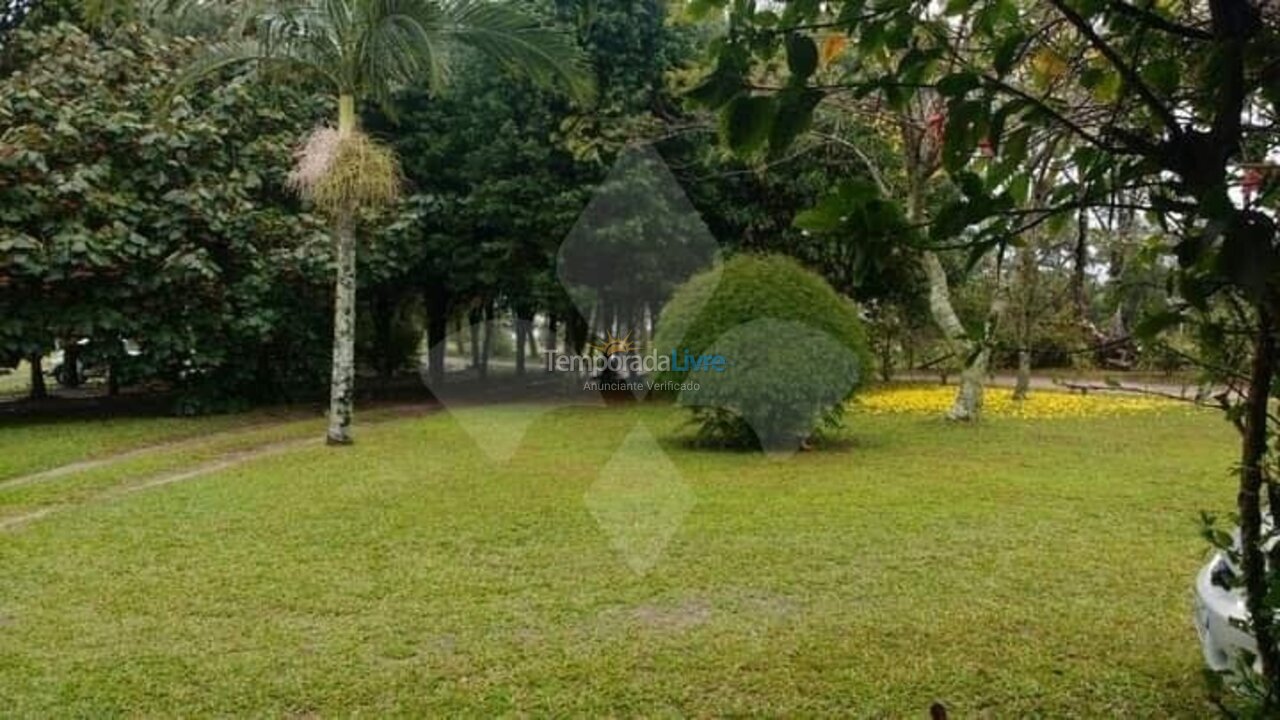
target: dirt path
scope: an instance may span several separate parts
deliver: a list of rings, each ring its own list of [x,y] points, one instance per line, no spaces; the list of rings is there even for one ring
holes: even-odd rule
[[[1087,386],[1090,392],[1101,392],[1121,394],[1145,393],[1163,395],[1190,400],[1195,398],[1201,386],[1193,383],[1159,382],[1118,378],[1119,385],[1111,386],[1104,379],[1095,377],[1073,377],[1065,374],[1061,378],[1032,375],[1030,385],[1031,390],[1069,391],[1072,386]],[[936,372],[913,372],[895,373],[894,382],[941,385],[941,375]],[[988,387],[1013,388],[1016,383],[1016,375],[1000,373],[988,378]],[[958,381],[958,373],[949,373],[945,385],[954,386]]]

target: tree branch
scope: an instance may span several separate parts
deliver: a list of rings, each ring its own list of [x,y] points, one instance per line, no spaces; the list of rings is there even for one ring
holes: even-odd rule
[[[1062,0],[1048,0],[1116,69],[1126,82],[1130,84],[1149,107],[1159,118],[1173,136],[1178,138],[1182,133],[1182,128],[1170,109],[1160,100],[1143,80],[1134,67],[1128,64],[1111,45],[1106,42],[1094,29],[1087,20]]]
[[[982,79],[992,87],[1017,98],[1033,104],[1056,122],[1095,147],[1114,153],[1125,153],[1126,149],[1117,147],[1108,143],[1100,137],[1088,131],[1081,125],[1050,106],[1042,100],[1023,91],[992,75],[983,75]],[[1146,154],[1139,149],[1135,154]]]
[[[1184,25],[1174,22],[1158,14],[1119,0],[1111,0],[1107,5],[1117,13],[1139,21],[1148,27],[1185,38],[1201,41],[1211,41],[1215,38],[1212,33],[1202,29]]]

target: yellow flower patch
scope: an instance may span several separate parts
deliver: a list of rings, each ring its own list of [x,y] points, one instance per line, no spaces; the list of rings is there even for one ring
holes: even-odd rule
[[[1107,417],[1165,410],[1182,406],[1179,402],[1155,397],[1114,394],[1081,394],[1033,389],[1028,399],[1014,402],[1011,387],[988,387],[984,395],[983,415],[987,417],[1005,417],[1037,419]],[[903,385],[875,386],[857,397],[854,407],[876,414],[911,413],[942,415],[952,406],[957,391],[954,386]]]

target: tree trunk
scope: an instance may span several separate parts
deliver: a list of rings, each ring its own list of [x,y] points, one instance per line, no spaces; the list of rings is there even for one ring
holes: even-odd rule
[[[960,346],[967,344],[967,333],[954,310],[951,302],[946,274],[937,255],[931,251],[924,251],[922,262],[929,285],[929,308],[935,321],[953,352],[961,350]]]
[[[330,445],[343,445],[352,443],[350,432],[353,417],[355,368],[356,252],[353,215],[346,212],[335,221],[335,243],[337,266],[334,307],[334,333],[329,422],[327,441]]]
[[[970,340],[952,305],[945,271],[937,255],[930,251],[925,251],[922,261],[929,284],[929,304],[931,313],[953,354],[964,363],[959,386],[953,405],[946,418],[963,422],[977,420],[980,415],[990,352],[990,348],[982,347]]]
[[[883,308],[878,309],[875,317],[879,330],[875,335],[878,341],[874,343],[879,359],[879,373],[881,381],[887,383],[892,382],[893,372],[893,331],[896,319],[893,313]]]
[[[61,383],[67,388],[78,388],[83,381],[80,371],[80,347],[76,339],[71,339],[64,346]]]
[[[530,332],[530,324],[527,311],[521,307],[517,306],[513,313],[516,327],[515,350],[515,369],[517,376],[523,377],[526,373],[526,355]]]
[[[1018,353],[1018,365],[1016,381],[1012,396],[1014,400],[1019,401],[1025,400],[1028,396],[1030,385],[1031,361],[1031,352],[1025,348],[1021,348]]]
[[[449,303],[449,293],[443,286],[435,284],[424,291],[424,302],[427,315],[428,365],[428,377],[431,385],[438,388],[444,380],[447,349],[447,338]]]
[[[1037,235],[1032,234],[1025,246],[1018,251],[1016,279],[1013,283],[1016,289],[1016,302],[1018,306],[1015,318],[1015,337],[1018,347],[1018,360],[1017,377],[1012,396],[1013,401],[1025,401],[1029,395],[1032,358],[1033,331],[1040,277],[1038,259]],[[1036,202],[1042,202],[1039,183],[1037,189]]]
[[[929,285],[929,308],[935,323],[940,330],[950,352],[965,363],[960,385],[952,408],[947,417],[954,420],[977,420],[980,411],[990,349],[971,339],[956,313],[951,301],[946,273],[938,257],[934,252],[926,250],[922,253],[921,263]],[[925,134],[918,125],[904,116],[899,119],[907,163],[906,209],[909,222],[919,224],[926,220],[925,199],[925,187],[928,179],[936,169],[936,160],[927,160],[932,155],[936,155],[936,148],[928,147]],[[888,190],[877,172],[873,174],[883,194],[889,196]],[[943,383],[946,376],[943,369]]]
[[[479,371],[481,364],[481,349],[480,342],[481,324],[483,321],[483,312],[477,307],[469,311],[469,324],[468,331],[471,355],[471,368]]]
[[[893,369],[892,351],[891,347],[887,342],[880,347],[880,377],[882,382],[887,383],[892,382],[894,367]]]
[[[983,403],[984,385],[988,369],[990,350],[984,347],[967,360],[966,364],[960,375],[959,388],[951,409],[947,415],[947,419],[959,421],[973,421],[979,419]]]
[[[334,279],[333,304],[333,366],[329,386],[329,429],[325,439],[331,445],[351,445],[351,419],[355,409],[356,371],[356,236],[354,207],[339,213],[334,220],[334,252],[337,263],[337,275]],[[343,94],[338,96],[338,136],[343,137],[355,132],[357,120],[355,96]]]
[[[557,316],[553,313],[549,313],[547,323],[547,336],[543,344],[544,351],[553,354],[557,351],[558,340],[557,335],[558,329],[557,324]]]
[[[108,363],[107,378],[107,391],[108,397],[115,397],[119,395],[120,386],[118,372],[118,363],[113,360]]]
[[[539,329],[538,316],[536,312],[530,312],[527,325],[526,360],[531,360],[536,361],[540,354],[541,350],[540,343],[542,339]]]
[[[42,400],[48,397],[47,385],[45,381],[44,373],[42,365],[42,356],[38,353],[31,355],[28,360],[30,368],[30,398],[36,400]]]
[[[1268,402],[1275,371],[1274,367],[1276,347],[1273,323],[1270,312],[1264,309],[1259,314],[1257,335],[1255,339],[1244,423],[1239,490],[1237,500],[1240,519],[1241,543],[1241,562],[1247,592],[1246,603],[1268,693],[1268,708],[1275,699],[1275,694],[1280,687],[1280,656],[1273,627],[1274,613],[1267,599],[1269,592],[1260,499],[1266,472]]]
[[[566,352],[581,355],[588,341],[588,322],[578,311],[571,311],[566,320],[567,324],[566,333]]]
[[[491,300],[485,304],[483,312],[483,334],[481,351],[480,374],[480,378],[487,378],[489,361],[491,357],[492,352],[494,329],[494,307]]]
[[[1082,208],[1077,219],[1077,236],[1072,254],[1073,258],[1070,288],[1077,324],[1085,345],[1099,346],[1105,343],[1106,338],[1093,322],[1090,316],[1090,305],[1086,285],[1087,267],[1089,259],[1089,244],[1087,210]]]

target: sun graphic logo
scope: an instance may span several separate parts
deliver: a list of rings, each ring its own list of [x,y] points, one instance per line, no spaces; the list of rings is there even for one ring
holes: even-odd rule
[[[634,331],[629,331],[624,337],[617,337],[609,330],[598,342],[590,344],[591,348],[598,351],[607,358],[621,354],[634,353],[639,350],[638,344],[630,339]]]

